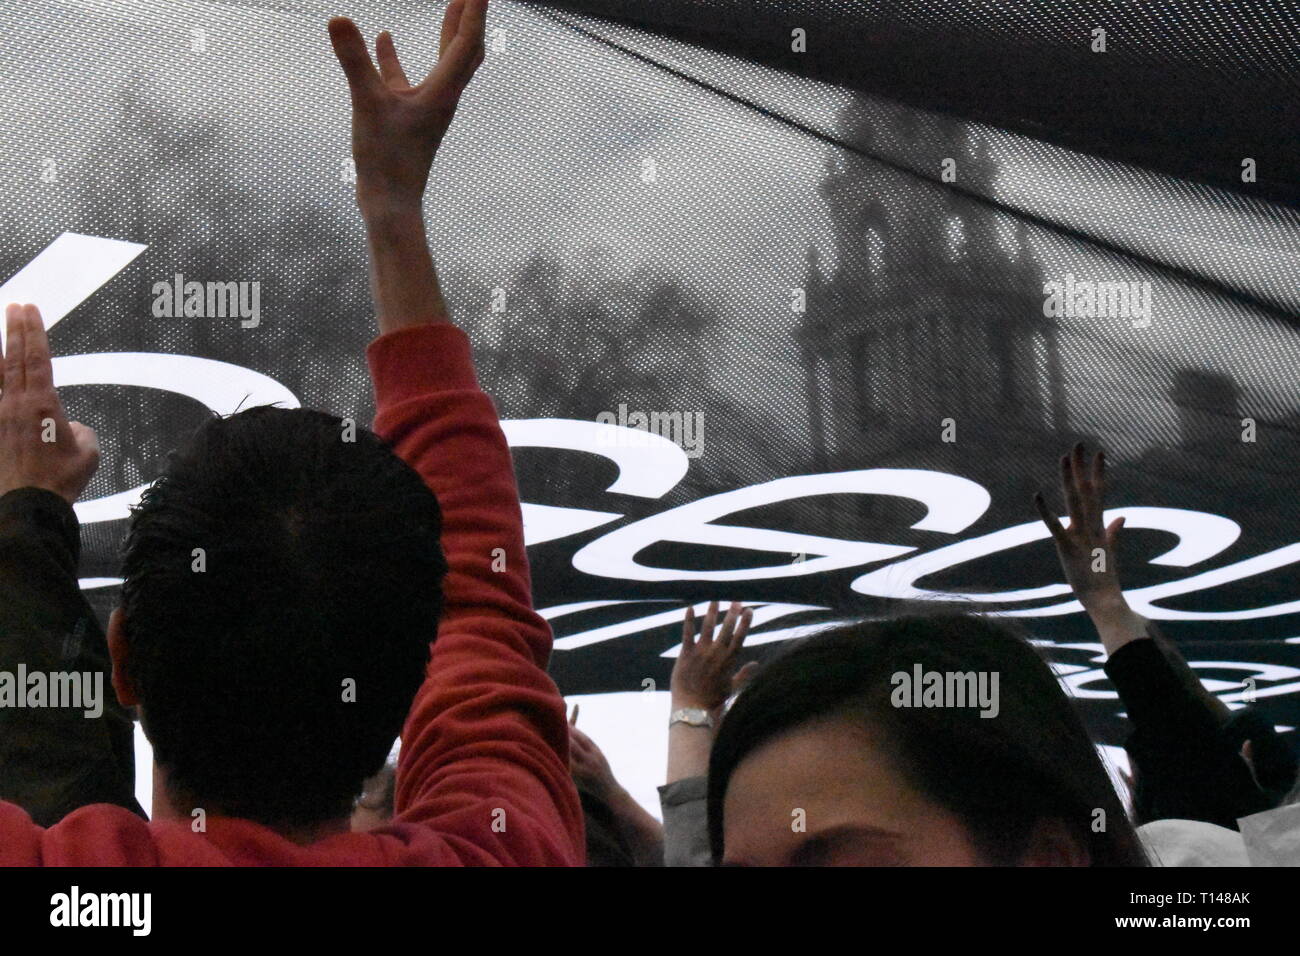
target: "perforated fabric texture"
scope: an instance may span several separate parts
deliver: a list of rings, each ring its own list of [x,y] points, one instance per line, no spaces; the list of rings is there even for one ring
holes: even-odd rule
[[[1102,742],[1120,744],[1125,728],[1092,632],[1059,589],[994,601],[987,594],[1059,586],[1061,576],[1030,499],[1041,488],[1058,504],[1056,458],[1078,439],[1104,446],[1111,463],[1110,507],[1133,509],[1121,564],[1130,591],[1187,581],[1143,605],[1231,707],[1250,701],[1288,730],[1300,720],[1300,515],[1296,495],[1300,448],[1300,224],[1297,220],[1297,17],[1294,4],[599,0],[536,5],[496,1],[489,16],[488,56],[437,159],[425,207],[431,242],[454,317],[474,338],[482,380],[510,425],[522,495],[529,511],[534,592],[557,632],[553,671],[566,695],[605,695],[606,748],[619,747],[620,772],[660,772],[630,732],[661,735],[660,714],[629,695],[666,688],[683,605],[715,598],[761,605],[751,645],[766,653],[810,623],[895,612],[920,591],[955,593],[974,608],[1011,613],[1042,645]],[[67,233],[113,241],[77,254],[97,278],[51,330],[71,414],[99,430],[105,459],[83,503],[86,590],[102,613],[114,605],[126,501],[205,414],[288,398],[366,422],[373,412],[361,353],[372,332],[363,236],[350,182],[347,95],[324,31],[336,3],[30,0],[0,6],[1,282],[13,277]],[[442,3],[365,0],[348,11],[369,36],[389,28],[413,73],[432,65]],[[564,449],[552,419],[637,425],[636,412],[674,425],[677,451],[613,448]],[[257,316],[159,316],[176,277],[238,283]],[[728,492],[708,510],[655,515]],[[787,534],[712,532],[706,523]],[[902,562],[936,552],[935,570]],[[222,362],[168,364],[156,355]]]

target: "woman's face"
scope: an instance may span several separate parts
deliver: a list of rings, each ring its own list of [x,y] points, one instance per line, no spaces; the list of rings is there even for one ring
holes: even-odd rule
[[[842,718],[809,722],[774,738],[750,753],[737,767],[730,778],[724,804],[724,865],[761,866],[973,866],[987,863],[976,850],[964,825],[950,812],[924,798],[910,784],[869,731]]]

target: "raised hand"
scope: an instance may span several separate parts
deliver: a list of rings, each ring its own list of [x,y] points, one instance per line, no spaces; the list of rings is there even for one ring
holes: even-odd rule
[[[1078,600],[1090,614],[1124,603],[1116,559],[1118,536],[1125,520],[1118,517],[1107,526],[1103,526],[1105,479],[1105,454],[1099,451],[1089,463],[1080,442],[1060,462],[1062,492],[1066,502],[1069,526],[1065,528],[1054,513],[1048,509],[1041,493],[1035,495],[1034,501],[1040,515],[1053,537],[1064,573]]]
[[[734,663],[747,635],[753,612],[736,602],[732,603],[715,638],[714,634],[719,604],[712,601],[701,625],[699,635],[695,637],[695,621],[693,609],[687,608],[683,629],[682,647],[669,680],[673,708],[697,708],[713,712],[719,710],[733,691],[748,674],[742,669],[740,674],[733,673]]]
[[[360,31],[351,20],[340,16],[329,22],[330,39],[349,86],[353,113],[352,136],[359,203],[365,208],[420,204],[433,158],[453,118],[464,89],[483,60],[487,0],[452,0],[443,18],[438,63],[419,85],[409,83],[389,32],[380,33],[374,45],[379,67],[372,60]]]
[[[91,428],[68,420],[55,388],[48,340],[39,310],[35,306],[11,304],[6,310],[8,340],[2,364],[3,372],[0,386],[0,495],[26,486],[52,491],[72,503],[77,499],[95,472],[100,457],[97,437]]]

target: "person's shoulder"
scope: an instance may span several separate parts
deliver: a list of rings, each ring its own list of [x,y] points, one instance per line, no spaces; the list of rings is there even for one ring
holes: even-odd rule
[[[152,856],[153,841],[148,821],[118,805],[96,804],[77,809],[52,826],[44,828],[37,825],[21,807],[0,801],[0,865],[36,866],[51,865],[139,865],[139,858]]]
[[[1238,819],[1238,824],[1242,838],[1253,866],[1300,866],[1300,803],[1291,803]]]
[[[394,822],[367,833],[345,833],[305,846],[294,844],[253,821],[216,817],[203,821],[201,831],[185,821],[149,821],[121,807],[102,803],[80,808],[47,829],[36,825],[20,806],[0,801],[0,866],[121,866],[126,867],[260,865],[297,866],[443,866],[494,862],[486,855],[465,847],[461,853],[435,828]]]
[[[1207,866],[1214,867],[1251,865],[1241,833],[1207,822],[1181,819],[1161,819],[1142,825],[1137,831],[1148,852],[1153,864],[1161,866]]]

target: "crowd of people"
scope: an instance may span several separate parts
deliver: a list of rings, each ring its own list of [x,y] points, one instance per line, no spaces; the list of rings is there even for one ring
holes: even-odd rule
[[[486,0],[452,0],[441,30],[439,63],[420,84],[407,80],[389,33],[379,34],[373,59],[353,22],[333,19],[328,32],[350,89],[358,204],[366,226],[378,336],[366,351],[377,407],[373,433],[311,409],[256,408],[205,422],[172,457],[133,513],[125,546],[121,604],[103,629],[79,589],[76,502],[98,465],[95,433],[67,417],[54,384],[48,339],[36,307],[9,305],[0,410],[0,673],[42,676],[42,702],[32,704],[29,681],[0,686],[0,864],[11,865],[917,865],[1049,865],[1300,864],[1300,807],[1294,751],[1252,708],[1231,710],[1207,692],[1170,641],[1126,605],[1115,558],[1122,520],[1103,526],[1105,458],[1076,446],[1060,462],[1068,525],[1038,499],[1067,580],[1096,629],[1130,723],[1131,815],[1068,695],[1032,643],[1003,620],[946,609],[826,626],[762,664],[739,666],[752,614],[738,604],[686,616],[673,674],[662,823],[622,787],[547,673],[552,631],[534,607],[513,463],[492,402],[477,385],[468,337],[450,321],[426,238],[422,202],[434,156],[483,53]],[[152,819],[135,800],[134,721],[154,747]],[[83,706],[48,706],[74,679],[86,698],[98,681],[111,686],[93,719]],[[398,761],[385,765],[400,734]]]

